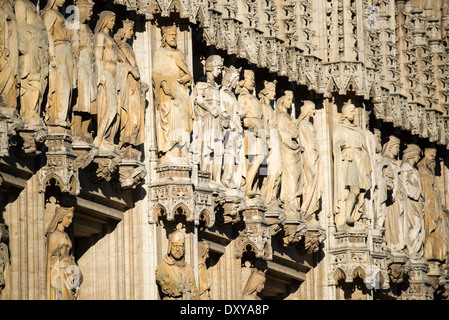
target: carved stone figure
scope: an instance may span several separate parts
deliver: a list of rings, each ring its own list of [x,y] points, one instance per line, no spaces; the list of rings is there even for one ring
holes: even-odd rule
[[[259,172],[260,165],[265,161],[267,153],[266,146],[266,139],[263,107],[259,100],[252,94],[255,88],[255,83],[254,72],[251,70],[244,70],[244,79],[240,80],[235,92],[238,94],[238,102],[243,106],[246,116],[243,123],[244,131],[244,145],[246,161],[246,169],[244,174],[245,180],[244,191],[246,196],[250,198],[260,195],[258,189],[258,185],[260,177]]]
[[[94,47],[98,73],[97,119],[97,134],[94,140],[94,145],[99,148],[105,150],[115,150],[115,139],[119,126],[118,81],[119,81],[118,58],[118,48],[110,33],[115,23],[115,13],[108,11],[102,11],[94,31]]]
[[[379,229],[384,229],[385,221],[387,213],[387,184],[385,179],[383,175],[386,163],[382,155],[381,131],[375,127],[373,136],[373,140],[371,144],[370,151],[372,163],[373,173],[373,182],[371,190],[372,195],[371,196],[372,200],[374,220],[373,223],[374,228]]]
[[[386,182],[387,192],[387,198],[386,202],[387,206],[387,211],[385,223],[385,236],[387,245],[393,253],[402,251],[405,247],[405,230],[406,222],[404,212],[401,203],[400,195],[401,191],[401,186],[398,179],[400,170],[400,165],[398,162],[397,157],[399,153],[400,144],[400,140],[394,136],[390,136],[388,142],[382,147],[383,165],[383,178]]]
[[[301,152],[305,149],[299,144],[298,137],[298,129],[288,112],[291,107],[293,100],[293,91],[285,91],[284,96],[277,100],[276,111],[276,116],[277,122],[276,127],[278,128],[280,149],[281,156],[280,160],[282,173],[281,178],[279,199],[283,202],[283,207],[286,211],[286,213],[295,214],[299,214],[300,208],[300,186],[301,164]]]
[[[211,285],[209,272],[207,267],[206,262],[209,256],[209,244],[204,241],[198,243],[198,277],[199,285],[198,283],[199,291],[199,300],[211,300],[210,293],[210,285]]]
[[[445,220],[444,206],[443,205],[441,195],[437,183],[435,175],[436,159],[436,148],[426,148],[424,151],[424,157],[418,164],[418,170],[421,180],[421,185],[425,195],[424,210],[424,258],[428,260],[436,260],[442,262],[447,258],[448,248]]]
[[[11,280],[11,270],[10,255],[8,246],[9,238],[9,232],[7,226],[1,222],[0,227],[0,300],[10,300]]]
[[[140,157],[133,154],[141,155],[137,148],[144,142],[145,136],[144,125],[146,101],[145,100],[145,95],[148,88],[147,84],[141,81],[140,75],[135,54],[128,41],[134,35],[134,22],[128,19],[123,22],[123,26],[114,36],[119,49],[121,71],[120,76],[120,91],[119,104],[121,108],[120,117],[119,142],[119,146],[124,154],[128,158],[135,158],[140,159]]]
[[[73,139],[89,143],[93,142],[93,138],[89,130],[92,119],[97,113],[97,84],[98,82],[94,48],[94,35],[88,23],[91,19],[93,12],[94,1],[90,0],[77,0],[76,4],[79,14],[79,20],[74,20],[69,24],[69,28],[77,69],[78,80],[77,85],[77,98],[73,108],[73,114],[72,131]]]
[[[220,87],[216,80],[222,74],[223,60],[219,55],[212,55],[206,59],[205,64],[206,82],[197,82],[196,89],[197,92],[195,114],[200,127],[198,138],[200,142],[199,147],[200,159],[200,170],[211,172],[213,181],[221,183],[221,174],[223,159],[224,138],[221,118],[225,116],[223,113],[220,96]]]
[[[315,103],[311,101],[304,101],[300,114],[296,122],[298,130],[298,142],[303,146],[304,150],[301,154],[301,179],[302,195],[301,212],[305,220],[309,223],[315,223],[317,219],[314,215],[320,208],[320,201],[322,194],[322,181],[320,173],[319,175],[320,165],[320,161],[318,143],[316,130],[313,123],[313,119],[315,112]]]
[[[266,271],[262,271],[257,269],[254,269],[251,273],[243,290],[242,295],[242,300],[262,300],[259,294],[263,291],[266,279],[265,274]]]
[[[264,178],[261,189],[261,195],[268,207],[280,207],[279,194],[279,190],[282,172],[280,139],[277,127],[277,117],[276,113],[271,105],[275,98],[276,94],[276,85],[277,81],[270,82],[266,81],[264,83],[264,89],[261,90],[258,95],[262,105],[265,123],[265,130],[267,138],[268,153],[266,178]]]
[[[409,144],[403,152],[401,167],[400,178],[403,190],[402,198],[404,211],[406,218],[406,246],[410,259],[415,260],[421,260],[423,256],[424,222],[424,195],[418,170],[415,168],[420,158],[421,149],[416,144]]]
[[[59,11],[66,0],[49,0],[41,15],[43,21],[46,27],[49,41],[49,59],[50,63],[49,76],[49,91],[47,99],[46,118],[46,123],[53,126],[57,126],[67,128],[70,119],[68,119],[72,96],[72,90],[76,85],[76,72],[74,55],[71,43],[71,38],[68,32],[65,18]]]
[[[189,94],[189,87],[192,81],[192,76],[187,65],[184,54],[177,47],[177,32],[175,26],[161,27],[162,33],[161,47],[155,52],[153,60],[153,70],[152,77],[156,110],[156,136],[159,155],[162,163],[169,163],[184,164],[188,163],[188,149],[190,145],[190,136],[192,129],[192,107]]]
[[[229,125],[229,129],[225,131],[223,168],[222,181],[223,185],[228,188],[240,188],[242,184],[242,174],[243,176],[245,162],[243,146],[243,131],[242,122],[245,117],[245,112],[238,102],[233,90],[235,89],[240,77],[241,68],[236,69],[233,65],[228,68],[224,66],[222,85],[220,89],[220,97],[222,106],[230,118]]]
[[[72,249],[72,243],[68,235],[65,230],[72,222],[74,212],[74,208],[57,207],[54,215],[47,229],[46,236],[47,264],[47,300],[76,300],[79,295],[79,289],[83,280],[83,276],[75,261]]]
[[[6,106],[10,108],[17,108],[18,90],[19,59],[18,38],[18,25],[14,14],[13,1],[9,0],[5,0],[0,3],[0,96]]]
[[[347,226],[354,226],[355,222],[360,220],[364,210],[363,201],[365,192],[371,187],[371,166],[370,159],[362,129],[354,123],[355,115],[355,107],[350,100],[343,106],[341,120],[334,127],[333,143],[334,165],[334,181],[335,221],[337,228],[343,229]]]
[[[30,125],[42,125],[43,121],[41,115],[43,96],[48,84],[49,60],[49,55],[48,51],[49,43],[46,27],[38,13],[36,6],[27,0],[15,0],[15,11],[16,17],[19,27],[19,42],[20,86],[20,109],[19,114],[24,123]]]
[[[168,251],[156,268],[156,280],[161,291],[162,299],[167,300],[197,300],[199,295],[194,276],[191,266],[185,262],[185,236],[182,231],[177,230],[169,235]]]

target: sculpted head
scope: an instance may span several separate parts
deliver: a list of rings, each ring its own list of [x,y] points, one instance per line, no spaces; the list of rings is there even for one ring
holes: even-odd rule
[[[409,144],[405,150],[404,149],[402,160],[403,163],[408,163],[412,165],[415,165],[419,160],[421,152],[421,149],[415,144]]]
[[[232,65],[229,67],[224,66],[224,70],[223,74],[222,85],[225,88],[230,89],[235,88],[240,78],[240,76],[241,68],[236,68]]]
[[[177,30],[176,26],[162,26],[161,29],[162,38],[161,41],[161,45],[164,47],[168,46],[174,49],[175,48],[177,47]]]
[[[185,237],[184,235],[181,231],[177,230],[176,231],[170,234],[169,237],[169,255],[174,259],[178,261],[183,259],[185,252]]]
[[[436,158],[437,150],[434,148],[426,148],[424,151],[424,157],[426,166],[434,172],[436,167]]]
[[[79,19],[82,24],[86,21],[90,21],[91,18],[93,14],[93,10],[94,2],[91,0],[79,0],[75,3],[79,10]]]
[[[397,137],[393,136],[391,136],[390,135],[389,140],[383,147],[382,154],[382,156],[392,158],[392,159],[396,157],[399,153],[400,145],[400,141]]]
[[[210,73],[214,78],[218,77],[221,73],[223,68],[223,61],[224,59],[218,55],[211,55],[206,59],[205,64],[205,69],[206,73]]]
[[[355,106],[350,99],[349,101],[344,104],[342,108],[342,119],[346,119],[352,122],[355,120]]]

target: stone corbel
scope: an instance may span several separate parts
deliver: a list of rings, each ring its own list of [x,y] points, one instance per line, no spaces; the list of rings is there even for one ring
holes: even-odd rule
[[[20,118],[16,109],[12,108],[5,107],[0,100],[0,157],[7,157],[9,154],[9,146],[17,144],[17,140],[14,138],[21,129],[22,131],[24,124]]]
[[[238,259],[242,257],[245,252],[250,252],[255,254],[255,258],[260,258],[264,260],[272,260],[271,230],[269,225],[264,217],[265,209],[263,205],[248,204],[247,202],[248,208],[243,213],[243,221],[244,227],[237,238],[235,243],[236,247],[236,256]]]
[[[73,152],[71,145],[71,136],[66,132],[51,132],[47,137],[46,141],[47,151],[43,160],[45,162],[39,171],[38,178],[40,186],[39,192],[45,192],[46,187],[51,185],[53,183],[60,188],[61,192],[68,193],[72,195],[78,195],[80,191],[80,186],[78,172],[78,168],[76,164],[76,156]]]

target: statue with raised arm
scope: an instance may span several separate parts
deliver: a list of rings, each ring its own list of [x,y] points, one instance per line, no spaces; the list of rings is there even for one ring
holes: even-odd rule
[[[156,136],[159,155],[161,163],[188,164],[188,150],[190,146],[190,137],[192,130],[192,126],[193,112],[190,98],[189,89],[192,82],[192,75],[188,68],[184,54],[181,50],[177,49],[177,30],[176,26],[161,27],[162,34],[161,47],[156,50],[153,59],[153,69],[152,78],[154,91],[154,98],[156,109]]]
[[[352,227],[356,222],[360,220],[364,211],[364,198],[365,192],[371,188],[371,162],[362,130],[358,125],[354,123],[355,117],[355,106],[350,100],[342,108],[342,114],[341,119],[338,123],[334,125],[333,146],[334,164],[334,197],[335,223],[338,230],[343,230],[348,226]]]

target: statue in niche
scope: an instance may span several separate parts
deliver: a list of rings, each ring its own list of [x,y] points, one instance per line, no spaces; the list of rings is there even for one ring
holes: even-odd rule
[[[73,108],[73,113],[72,132],[74,141],[78,140],[88,143],[93,143],[93,137],[89,131],[92,119],[97,113],[97,85],[98,81],[97,74],[97,68],[95,60],[94,43],[94,36],[88,23],[91,19],[93,12],[94,1],[90,0],[77,0],[76,4],[79,14],[79,20],[74,20],[69,23],[69,31],[71,36],[75,59],[78,72],[77,98]]]
[[[378,229],[384,229],[387,212],[387,185],[386,181],[384,177],[385,161],[382,155],[381,131],[375,127],[373,135],[374,139],[371,154],[372,163],[373,171],[373,177],[372,198],[373,208],[375,215],[374,227]]]
[[[16,108],[18,95],[19,94],[18,87],[19,61],[18,34],[18,25],[14,13],[13,2],[10,0],[5,0],[0,3],[0,97],[6,107],[11,108]]]
[[[97,116],[97,134],[94,140],[94,145],[100,149],[110,151],[116,151],[115,139],[119,126],[119,105],[118,100],[119,88],[118,83],[120,76],[118,66],[118,48],[110,33],[115,24],[116,15],[111,11],[106,11],[101,12],[94,31],[94,46],[96,63],[98,75]]]
[[[282,171],[280,187],[280,196],[279,198],[282,202],[287,216],[296,215],[300,213],[300,202],[301,152],[305,150],[300,144],[298,140],[298,128],[288,112],[291,108],[293,101],[293,91],[285,91],[284,96],[278,99],[276,107],[276,116],[277,122],[276,127],[278,128],[281,159],[281,169]]]
[[[445,209],[443,205],[442,199],[435,176],[436,160],[436,155],[437,153],[435,148],[426,148],[424,151],[424,157],[418,164],[418,171],[420,176],[422,188],[425,195],[424,210],[424,258],[427,260],[436,260],[442,262],[447,258],[448,249],[446,224],[445,221]]]
[[[301,212],[303,217],[307,222],[312,224],[317,223],[317,218],[315,214],[320,208],[320,201],[322,194],[322,179],[320,173],[321,168],[316,128],[313,123],[313,118],[315,114],[315,103],[312,101],[304,101],[300,114],[296,122],[298,133],[298,142],[303,146],[304,150],[301,154],[301,185],[302,193]]]
[[[221,75],[223,66],[223,59],[218,55],[213,55],[206,58],[205,65],[206,82],[198,82],[196,86],[196,103],[195,114],[200,127],[198,137],[199,141],[200,165],[200,170],[211,172],[213,181],[221,183],[221,174],[223,159],[224,140],[223,129],[223,123],[222,118],[227,116],[222,108],[220,93],[220,85],[216,83],[217,78]]]
[[[162,39],[160,48],[156,50],[153,60],[153,69],[152,78],[156,111],[156,136],[159,155],[162,163],[188,164],[188,150],[190,146],[190,136],[192,129],[193,112],[189,94],[189,88],[192,82],[192,76],[188,68],[184,54],[177,47],[177,33],[176,26],[169,26],[167,27],[161,27]]]
[[[355,105],[349,100],[342,108],[342,113],[341,120],[334,127],[333,144],[334,166],[334,180],[335,222],[337,229],[344,229],[348,226],[353,227],[356,222],[360,220],[364,211],[364,198],[365,192],[371,188],[371,162],[362,129],[354,123],[355,117]]]
[[[41,15],[43,21],[46,27],[49,41],[49,61],[50,65],[49,72],[49,89],[46,113],[46,124],[65,128],[69,128],[69,112],[71,104],[72,94],[72,89],[76,87],[77,78],[74,55],[70,36],[66,24],[66,20],[59,10],[64,4],[65,0],[49,0]]]
[[[383,179],[386,183],[387,192],[386,205],[385,234],[387,245],[393,253],[403,251],[406,245],[405,238],[405,230],[406,222],[404,212],[401,203],[400,194],[402,193],[401,186],[399,183],[400,164],[397,159],[400,148],[400,140],[394,136],[390,136],[388,142],[383,145],[382,152],[383,161],[382,168],[383,168],[382,173]]]
[[[191,266],[185,262],[185,236],[183,232],[178,229],[169,235],[168,251],[156,268],[156,280],[160,288],[163,300],[199,300],[199,294],[194,275]]]
[[[256,267],[251,273],[247,281],[242,293],[242,300],[263,300],[260,296],[261,292],[263,291],[266,280],[266,275],[265,277],[266,270],[264,271],[258,270]]]
[[[244,70],[244,79],[240,80],[236,89],[236,94],[238,94],[238,101],[243,107],[246,115],[243,122],[244,134],[244,146],[246,161],[244,176],[245,180],[244,187],[245,196],[249,198],[253,198],[260,195],[258,187],[260,177],[259,170],[261,164],[265,161],[267,152],[266,147],[266,139],[263,107],[259,100],[252,94],[255,88],[255,76],[253,70]]]
[[[266,205],[271,208],[279,208],[281,204],[278,197],[282,172],[280,139],[277,127],[277,118],[276,113],[271,105],[274,102],[276,94],[276,86],[277,80],[270,82],[264,80],[264,89],[261,90],[258,95],[262,106],[265,122],[265,128],[268,151],[267,168],[266,177],[262,184],[261,191],[261,195],[264,200]]]
[[[400,175],[399,177],[402,188],[401,201],[403,202],[406,224],[406,245],[407,251],[411,260],[421,260],[423,257],[424,221],[424,194],[422,189],[420,176],[416,166],[420,158],[421,149],[416,144],[409,144],[403,152]]]
[[[10,256],[8,245],[9,239],[9,233],[8,229],[6,225],[0,222],[0,300],[10,300],[11,273],[11,269]]]
[[[119,145],[124,156],[128,158],[140,160],[140,151],[136,148],[144,142],[145,138],[144,124],[146,103],[145,96],[148,89],[148,85],[141,81],[140,73],[138,68],[136,56],[132,48],[127,41],[132,38],[134,31],[134,22],[127,19],[123,23],[123,27],[117,31],[114,37],[119,49],[120,63],[121,70],[119,83],[120,89],[119,104],[121,108],[120,116]]]
[[[199,300],[211,300],[210,293],[210,277],[206,262],[209,256],[209,244],[204,241],[198,243],[198,276],[199,286],[198,284],[199,292]]]
[[[48,36],[45,25],[38,13],[36,6],[28,0],[15,0],[15,13],[19,28],[19,49],[20,95],[20,107],[19,114],[24,123],[28,125],[33,125],[42,126],[43,122],[41,115],[43,96],[48,84],[49,62],[49,52],[48,54],[49,43]]]
[[[79,295],[79,289],[83,280],[83,276],[75,261],[72,251],[72,243],[68,235],[65,231],[72,222],[74,211],[73,207],[68,208],[64,207],[57,207],[54,215],[48,227],[46,234],[47,266],[47,300],[76,300]]]
[[[226,132],[224,142],[224,157],[223,164],[222,183],[226,188],[239,189],[242,184],[242,176],[244,172],[244,166],[245,162],[243,146],[243,131],[242,122],[245,117],[245,112],[242,107],[238,102],[236,97],[233,91],[237,85],[240,77],[241,68],[236,69],[233,65],[228,68],[224,66],[224,70],[222,84],[220,91],[220,97],[223,108],[230,117],[229,124],[229,128]]]

